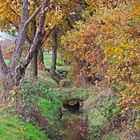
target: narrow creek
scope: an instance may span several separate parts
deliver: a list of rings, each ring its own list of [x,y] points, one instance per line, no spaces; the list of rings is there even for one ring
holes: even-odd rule
[[[77,107],[76,110],[71,110],[67,109],[65,110],[64,108],[63,112],[62,123],[65,133],[64,137],[63,135],[63,140],[87,140],[86,138],[88,131],[88,121],[87,117],[88,118],[86,113],[83,111],[81,105],[78,109]]]

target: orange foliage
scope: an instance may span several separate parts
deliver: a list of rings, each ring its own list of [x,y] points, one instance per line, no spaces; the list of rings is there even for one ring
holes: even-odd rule
[[[11,55],[13,51],[13,48],[9,47],[11,48],[6,48],[5,50],[5,54],[4,55],[5,59],[10,59]]]
[[[73,31],[62,37],[62,42],[65,47],[67,53],[66,57],[71,60],[72,72],[72,77],[76,78],[82,77],[89,76],[93,77],[97,73],[105,76],[104,85],[114,85],[117,87],[120,94],[120,98],[118,102],[121,108],[134,109],[138,110],[139,106],[140,88],[140,45],[139,47],[140,41],[140,33],[139,29],[140,25],[140,4],[138,0],[124,1],[117,1],[117,5],[112,7],[107,5],[101,6],[94,5],[96,1],[89,0],[89,7],[91,11],[95,14],[91,16],[89,11],[85,10],[83,13],[83,17],[86,21],[80,21],[75,24],[75,28]]]

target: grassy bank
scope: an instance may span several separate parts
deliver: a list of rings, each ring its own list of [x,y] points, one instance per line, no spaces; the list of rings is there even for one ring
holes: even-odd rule
[[[16,117],[13,117],[6,113],[2,112],[0,112],[0,140],[27,140],[28,139],[33,140],[48,140],[48,138],[46,134],[42,131],[41,130],[39,127],[35,126],[34,126],[31,124],[21,120]]]

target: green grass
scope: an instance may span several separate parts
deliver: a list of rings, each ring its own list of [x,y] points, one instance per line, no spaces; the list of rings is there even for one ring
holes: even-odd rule
[[[64,64],[61,60],[60,56],[58,54],[57,64],[56,68],[58,69],[56,70],[64,70],[69,71],[70,67],[65,65]],[[51,64],[52,54],[50,53],[45,52],[44,55],[44,63],[47,68],[51,68]]]
[[[57,66],[57,70],[64,70],[69,71],[70,67],[65,65],[64,64],[61,60],[60,56],[58,54],[57,64],[56,68]],[[51,68],[51,64],[52,54],[50,53],[45,52],[44,55],[44,63],[47,68]],[[8,66],[9,63],[9,59],[5,59],[5,62]]]
[[[7,66],[9,63],[9,59],[6,59],[4,60]]]
[[[51,98],[47,100],[42,97],[38,97],[37,102],[38,106],[42,116],[48,120],[50,124],[55,125],[55,123],[59,121],[58,119],[60,114],[58,113],[60,113],[60,109],[62,105],[61,101],[58,99],[58,95],[55,93],[50,93],[49,98]]]
[[[88,138],[89,140],[98,139],[96,140],[104,138],[103,137],[103,130],[104,126],[109,125],[110,121],[114,119],[116,115],[117,113],[118,115],[119,110],[118,106],[116,104],[116,97],[112,95],[107,94],[108,91],[104,91],[103,93],[100,93],[90,96],[89,97],[85,103],[84,109],[88,112],[88,119],[90,131],[89,132]],[[110,134],[105,135],[106,139],[102,139],[104,140],[116,140],[115,137],[115,136],[111,131]]]
[[[0,94],[3,90],[3,88],[1,84],[0,87]]]
[[[59,97],[60,93],[56,91],[57,92],[53,92],[51,89],[51,88],[47,82],[42,80],[43,81],[39,80],[33,82],[28,80],[23,80],[20,85],[19,89],[17,90],[18,94],[22,96],[23,97],[23,101],[25,104],[24,108],[25,108],[27,112],[31,110],[31,108],[32,104],[38,108],[42,117],[46,119],[48,122],[48,126],[53,127],[53,126],[57,127],[57,123],[59,122],[60,110],[62,106],[61,98]],[[32,100],[34,100],[34,103],[31,103]],[[55,89],[55,86],[54,87]]]
[[[117,140],[118,139],[116,134],[112,132],[111,132],[103,139],[101,140]]]
[[[51,64],[51,59],[52,55],[49,53],[44,53],[44,63],[47,68],[50,68]]]
[[[30,124],[22,121],[15,117],[10,116],[5,113],[0,112],[0,140],[30,140],[28,139],[33,140],[46,140],[48,139],[45,133],[41,131],[38,127],[34,126],[33,126]]]
[[[93,92],[92,87],[82,87],[78,88],[73,86],[69,87],[63,88],[55,88],[51,89],[55,92],[57,91],[58,92],[63,96],[67,95],[69,99],[70,98],[79,98],[83,100],[86,100],[89,96],[93,94]]]

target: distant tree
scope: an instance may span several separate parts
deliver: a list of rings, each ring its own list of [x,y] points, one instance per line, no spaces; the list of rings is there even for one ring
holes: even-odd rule
[[[53,41],[52,48],[52,56],[51,69],[51,73],[52,75],[55,74],[56,67],[57,55],[57,43],[58,45],[57,40],[57,30],[54,26],[54,28],[52,32],[52,43]]]

